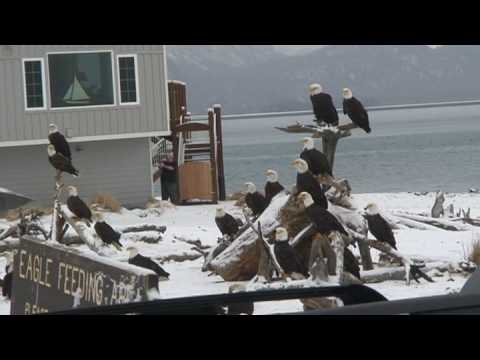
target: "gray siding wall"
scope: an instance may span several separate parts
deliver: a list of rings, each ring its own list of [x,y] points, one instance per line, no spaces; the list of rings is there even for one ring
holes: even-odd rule
[[[100,138],[111,135],[120,135],[144,133],[160,133],[169,131],[167,92],[166,88],[164,46],[160,45],[9,45],[0,45],[0,146],[5,142],[44,140],[48,133],[48,124],[54,122],[64,131],[68,131],[69,136],[76,137],[98,136]],[[49,97],[48,65],[47,52],[88,51],[93,50],[113,50],[114,62],[114,82],[117,105],[111,107],[82,109],[83,108],[33,111],[25,111],[22,58],[43,58],[45,65],[45,81],[46,93],[45,99],[49,105]],[[138,82],[140,105],[119,106],[117,56],[122,54],[137,54]]]
[[[93,198],[96,193],[101,192],[110,193],[127,207],[144,206],[152,194],[151,166],[149,150],[150,145],[148,139],[127,139],[123,140],[97,141],[71,144],[74,165],[80,172],[80,177],[74,178],[68,174],[64,174],[64,181],[66,186],[71,185],[78,186],[81,197],[87,201]],[[45,145],[32,145],[34,146],[0,148],[0,186],[30,197],[37,201],[50,203],[54,193],[54,181],[55,171],[48,161]]]

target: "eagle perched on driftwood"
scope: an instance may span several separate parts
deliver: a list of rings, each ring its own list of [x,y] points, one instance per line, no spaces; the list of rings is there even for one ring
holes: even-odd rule
[[[65,172],[77,177],[79,176],[79,171],[73,166],[71,161],[68,158],[61,154],[56,152],[54,145],[49,144],[47,148],[49,159],[50,164],[57,170],[61,172]]]
[[[59,132],[58,127],[54,124],[50,124],[49,127],[49,134],[48,138],[50,143],[54,146],[57,153],[61,154],[69,160],[71,161],[72,160],[70,147],[68,142],[63,134]]]
[[[306,161],[308,165],[309,169],[315,176],[328,174],[333,177],[331,167],[327,158],[323,153],[315,148],[314,140],[310,137],[307,137],[302,140],[304,147],[302,152],[300,158]]]
[[[254,216],[260,215],[268,206],[267,200],[262,194],[258,192],[254,184],[249,182],[245,184],[247,192],[245,198],[245,202],[247,206],[252,212]]]
[[[222,236],[228,235],[230,239],[236,235],[239,230],[239,221],[237,220],[231,215],[225,212],[225,211],[222,207],[218,207],[216,211],[215,221],[218,228],[222,234]]]
[[[268,169],[265,174],[267,177],[267,181],[265,185],[265,197],[268,204],[270,204],[272,200],[276,195],[285,190],[283,186],[280,183],[278,177],[278,173],[274,170]]]
[[[312,84],[309,88],[310,97],[313,107],[313,111],[315,115],[316,121],[319,125],[324,122],[328,125],[334,126],[338,126],[339,120],[338,113],[334,105],[332,98],[329,94],[323,92],[322,86],[318,84]]]
[[[359,100],[354,97],[351,90],[346,87],[343,91],[343,95],[344,99],[343,104],[343,111],[352,121],[356,125],[362,129],[367,133],[370,133],[371,131],[368,114],[363,105]]]
[[[92,213],[89,207],[85,203],[78,195],[78,191],[76,187],[72,186],[68,186],[68,192],[69,196],[67,199],[67,206],[70,212],[74,214],[78,218],[85,221],[90,228],[92,221]]]
[[[377,205],[371,202],[365,209],[365,216],[367,220],[369,229],[372,234],[378,241],[386,243],[390,245],[393,249],[397,250],[395,237],[391,228],[387,221],[380,215],[379,210]]]
[[[274,252],[276,258],[280,266],[287,276],[295,278],[301,278],[297,275],[301,275],[305,278],[309,278],[309,273],[307,267],[302,262],[299,256],[293,247],[289,243],[289,238],[288,233],[286,229],[279,226],[275,231],[275,235]]]
[[[311,172],[306,161],[302,159],[296,159],[292,164],[297,170],[297,179],[296,186],[298,192],[308,192],[313,199],[316,204],[324,209],[328,209],[328,202],[322,189],[320,185]]]

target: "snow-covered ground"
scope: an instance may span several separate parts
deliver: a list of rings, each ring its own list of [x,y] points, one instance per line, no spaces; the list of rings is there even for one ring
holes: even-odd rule
[[[157,244],[149,244],[137,241],[135,236],[126,236],[122,242],[125,248],[134,243],[143,255],[159,259],[173,254],[177,255],[196,254],[191,245],[178,239],[200,240],[203,245],[215,246],[219,235],[214,219],[216,206],[210,205],[166,207],[160,212],[151,209],[145,210],[122,210],[120,214],[109,213],[105,215],[105,220],[113,226],[118,228],[130,225],[149,224],[164,225],[168,228],[162,240]],[[413,255],[436,261],[458,262],[465,258],[465,250],[476,236],[476,231],[473,227],[466,231],[424,230],[403,229],[395,231],[399,250],[406,255]],[[162,265],[171,275],[170,280],[159,283],[162,298],[168,298],[210,294],[227,293],[230,285],[218,276],[210,276],[201,270],[203,257],[192,261],[174,262],[166,262]],[[434,277],[435,283],[428,283],[422,280],[420,284],[413,283],[407,287],[404,281],[387,281],[380,284],[368,284],[389,299],[398,299],[445,294],[460,290],[467,279],[464,275],[445,272],[442,277]],[[419,196],[408,193],[395,194],[358,194],[353,197],[359,209],[371,202],[377,203],[381,209],[388,211],[408,211],[414,213],[429,213],[435,198],[434,193]],[[454,204],[455,208],[471,209],[471,217],[480,217],[480,194],[446,194],[445,205]],[[262,314],[295,311],[301,311],[302,304],[296,300],[280,302],[256,304],[256,314]],[[112,248],[108,256],[121,261],[127,261],[127,251],[118,251]],[[241,217],[241,210],[235,207],[233,202],[225,202],[226,210],[236,216]],[[8,301],[0,298],[0,314],[9,314],[9,305]],[[0,277],[4,276],[5,259],[0,255]],[[0,218],[0,230],[9,224]],[[51,219],[47,216],[43,221],[48,228]],[[378,257],[376,250],[371,250],[375,262]],[[78,247],[86,252],[91,251],[84,245]]]

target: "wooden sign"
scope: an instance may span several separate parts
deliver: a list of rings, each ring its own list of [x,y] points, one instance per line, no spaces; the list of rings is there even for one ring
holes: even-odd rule
[[[12,288],[11,315],[27,315],[86,307],[110,305],[148,300],[147,293],[153,288],[158,289],[158,276],[152,271],[92,254],[90,255],[82,254],[75,250],[59,244],[47,244],[32,238],[25,237],[20,240],[20,246],[14,257],[14,272]]]

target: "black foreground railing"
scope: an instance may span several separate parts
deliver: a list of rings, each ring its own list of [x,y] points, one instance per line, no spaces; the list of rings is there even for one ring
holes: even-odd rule
[[[149,301],[143,302],[86,308],[80,308],[43,314],[41,315],[121,315],[126,314],[149,315],[213,315],[224,314],[224,307],[237,304],[249,304],[257,302],[280,301],[310,298],[329,297],[339,298],[345,306],[357,304],[363,304],[388,301],[386,298],[373,289],[362,285],[352,285],[348,286],[336,286],[294,289],[266,290],[228,294],[200,296]]]

